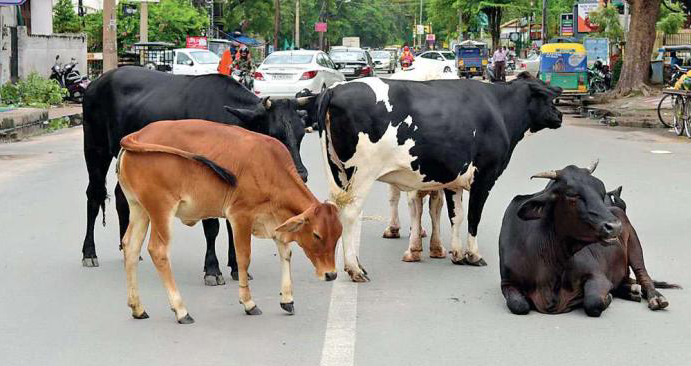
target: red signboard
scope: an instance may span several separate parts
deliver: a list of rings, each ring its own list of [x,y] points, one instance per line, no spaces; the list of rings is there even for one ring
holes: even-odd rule
[[[318,23],[315,23],[315,32],[327,32],[327,23],[323,23],[322,22]]]
[[[186,48],[208,49],[207,38],[208,37],[202,36],[187,36],[186,41]]]
[[[426,36],[426,40],[429,41],[435,41],[435,34],[427,34]]]

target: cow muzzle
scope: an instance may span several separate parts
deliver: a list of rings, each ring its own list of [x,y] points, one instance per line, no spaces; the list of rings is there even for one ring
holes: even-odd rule
[[[599,230],[601,238],[606,242],[610,244],[615,244],[619,242],[617,238],[622,232],[623,227],[622,223],[618,220],[612,221],[601,224]]]

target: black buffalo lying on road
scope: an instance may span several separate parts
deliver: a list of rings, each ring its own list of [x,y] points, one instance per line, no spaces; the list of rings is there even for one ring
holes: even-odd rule
[[[562,115],[552,101],[561,94],[561,88],[552,87],[522,72],[512,83],[489,84],[471,80],[452,80],[414,81],[365,78],[335,86],[322,93],[318,99],[318,121],[332,197],[342,205],[343,241],[346,270],[354,281],[368,281],[367,277],[357,258],[360,236],[360,216],[365,198],[376,180],[388,183],[404,191],[445,189],[453,231],[451,259],[456,264],[485,265],[476,242],[477,231],[483,207],[495,182],[507,166],[515,147],[528,130],[536,132],[546,128],[559,128],[562,122]],[[459,238],[463,215],[462,199],[464,190],[470,190],[468,214],[468,246],[464,249]]]
[[[87,230],[83,245],[83,265],[89,267],[98,266],[94,240],[94,226],[99,208],[105,210],[106,190],[106,175],[112,160],[119,152],[121,138],[140,129],[153,122],[162,120],[201,119],[235,125],[276,138],[288,148],[298,171],[303,179],[307,180],[307,171],[301,161],[299,151],[304,132],[304,125],[297,111],[300,105],[307,103],[306,98],[271,101],[259,98],[231,78],[218,74],[199,76],[178,76],[137,67],[122,67],[104,74],[89,86],[84,97],[84,152],[89,178],[87,193]],[[215,253],[215,239],[219,230],[218,219],[203,220],[203,225],[207,243],[207,249],[204,269],[206,285],[224,284]],[[129,208],[118,184],[115,190],[116,203],[119,219],[121,240],[129,221]],[[230,242],[229,263],[234,279],[237,275],[237,267],[230,229],[228,224]]]
[[[621,188],[606,193],[604,184],[592,175],[597,163],[587,169],[569,166],[561,170],[537,174],[533,177],[552,179],[543,191],[530,195],[516,196],[509,205],[504,215],[499,242],[501,288],[509,310],[515,314],[526,314],[532,309],[544,313],[555,314],[567,312],[582,305],[589,316],[599,316],[609,305],[613,294],[618,297],[635,301],[641,301],[641,289],[651,311],[668,307],[668,301],[654,288],[678,288],[678,286],[652,280],[646,271],[640,241],[624,210],[626,206],[620,196]],[[633,270],[636,280],[629,279],[629,268]]]

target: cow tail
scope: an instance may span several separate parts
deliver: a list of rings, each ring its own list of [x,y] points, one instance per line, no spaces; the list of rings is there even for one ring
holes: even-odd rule
[[[320,138],[323,132],[326,132],[326,116],[332,95],[333,91],[331,89],[327,89],[318,96],[317,101],[317,118],[319,133]]]
[[[220,166],[205,156],[192,153],[172,147],[162,145],[145,143],[136,140],[136,132],[135,134],[131,134],[123,138],[120,143],[123,149],[134,152],[158,152],[171,154],[202,163],[213,171],[223,180],[233,187],[237,185],[237,177],[231,172]]]
[[[653,281],[655,288],[664,289],[682,289],[681,285],[669,283],[664,281]]]

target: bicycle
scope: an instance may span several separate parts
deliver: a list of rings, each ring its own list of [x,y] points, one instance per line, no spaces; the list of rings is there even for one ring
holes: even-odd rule
[[[682,135],[684,128],[684,123],[681,124],[682,131],[678,133],[676,121],[677,113],[673,112],[671,120],[667,119],[665,114],[663,118],[662,107],[666,100],[670,97],[672,98],[669,102],[671,103],[672,107],[676,106],[676,99],[681,97],[676,95],[666,93],[661,99],[658,104],[657,109],[657,114],[660,121],[665,127],[670,128],[674,128],[678,135]],[[673,65],[674,71],[671,77],[669,84],[672,86],[674,86],[680,77],[686,73],[686,70],[681,68],[677,65]]]

